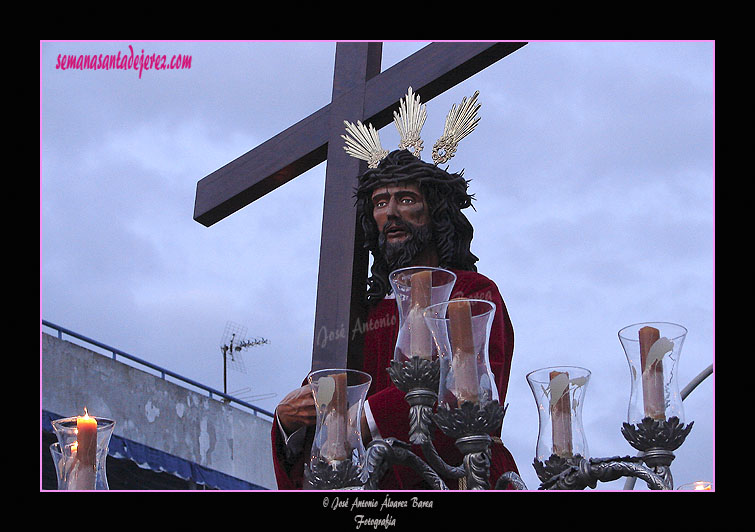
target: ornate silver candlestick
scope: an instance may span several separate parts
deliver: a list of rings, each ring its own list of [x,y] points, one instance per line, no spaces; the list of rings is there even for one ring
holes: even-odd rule
[[[434,398],[438,396],[432,390],[439,377],[439,360],[428,361],[416,358],[402,363],[394,362],[388,370],[394,384],[406,393],[406,399],[410,406],[410,441],[421,446],[425,461],[413,453],[408,444],[392,438],[372,442],[367,448],[367,489],[377,489],[379,478],[386,468],[394,464],[409,466],[419,473],[432,489],[448,490],[446,481],[465,478],[467,490],[491,489],[489,478],[491,431],[501,426],[505,411],[496,400],[483,406],[465,401],[459,408],[441,404],[433,413]],[[639,425],[623,424],[622,434],[635,449],[642,452],[642,457],[620,456],[605,458],[588,458],[578,453],[566,458],[553,453],[544,460],[535,459],[533,466],[541,481],[540,490],[579,490],[596,487],[598,482],[609,482],[624,477],[633,477],[645,481],[651,490],[673,490],[670,468],[674,450],[682,445],[693,424],[683,425],[675,417],[663,422],[646,418]],[[435,449],[431,436],[433,427],[437,427],[454,440],[465,457],[461,466],[452,466],[444,462]],[[508,483],[520,491],[528,488],[515,472],[506,472],[498,480],[494,488],[501,489]],[[581,404],[581,396],[577,402],[572,389],[573,404]],[[567,366],[552,369],[567,370]],[[580,429],[571,433],[583,434]]]
[[[366,373],[354,370],[340,369],[326,369],[309,373],[308,381],[314,397],[317,414],[316,428],[309,462],[305,464],[304,475],[305,480],[312,489],[360,489],[365,482],[367,474],[365,467],[365,453],[361,433],[361,418],[366,395],[371,383],[371,377]]]
[[[430,306],[424,311],[425,319],[437,347],[440,366],[440,379],[438,389],[438,406],[433,418],[436,425],[448,436],[454,439],[457,447],[464,456],[463,465],[446,471],[449,476],[463,479],[467,489],[489,489],[490,457],[492,440],[491,433],[501,428],[505,410],[500,404],[494,376],[490,368],[488,352],[490,333],[496,308],[493,303],[480,299],[455,299]]]
[[[619,337],[629,363],[631,386],[627,422],[623,423],[621,431],[628,443],[641,453],[637,457],[586,458],[582,455],[556,451],[555,445],[549,458],[543,460],[539,442],[534,467],[541,481],[541,489],[575,489],[594,488],[598,481],[607,482],[623,477],[641,478],[651,490],[670,490],[674,489],[670,466],[674,458],[673,451],[680,447],[691,430],[693,423],[685,425],[682,398],[677,383],[677,368],[686,332],[685,327],[665,322],[649,322],[628,326],[619,331]],[[540,433],[549,425],[542,419],[555,414],[558,410],[551,396],[550,407],[544,406],[540,390],[552,393],[540,384],[538,388],[529,378],[528,378],[541,414]],[[552,375],[558,372],[558,368],[546,368]],[[572,410],[577,420],[582,416],[578,410]],[[581,421],[576,431],[581,432]],[[581,409],[581,401],[576,401]]]
[[[395,359],[387,370],[394,384],[403,392],[410,407],[410,442],[420,446],[426,462],[410,451],[408,445],[397,441],[376,441],[368,447],[368,462],[371,468],[369,486],[375,486],[384,461],[407,464],[421,474],[428,484],[438,489],[447,489],[445,481],[462,479],[466,489],[489,489],[491,432],[501,427],[505,410],[499,403],[492,373],[489,367],[487,352],[490,327],[495,311],[495,305],[486,300],[467,300],[447,301],[427,307],[424,312],[425,320],[432,334],[437,359],[429,359],[418,356]],[[457,466],[448,465],[438,454],[432,440],[432,431],[435,426],[455,441],[457,447],[464,456],[462,465]],[[496,489],[512,482],[517,489],[527,489],[516,473],[508,471],[497,484]],[[432,411],[437,400],[437,412]]]
[[[641,459],[647,467],[651,468],[654,473],[663,479],[666,489],[674,489],[673,480],[670,468],[671,463],[675,457],[673,451],[681,446],[690,432],[694,422],[685,425],[681,423],[678,417],[674,416],[666,420],[654,420],[648,417],[643,419],[639,424],[633,425],[624,422],[621,431],[626,440],[636,449],[642,453]]]
[[[399,464],[411,467],[434,489],[448,490],[445,480],[465,478],[467,489],[489,489],[491,431],[501,426],[505,411],[496,400],[482,405],[466,401],[459,407],[439,406],[437,412],[432,412],[438,394],[432,389],[438,387],[440,361],[414,358],[401,363],[394,361],[388,371],[394,384],[406,393],[405,398],[410,406],[410,442],[420,446],[426,462],[412,452],[409,445],[393,438],[371,442],[367,449],[369,478],[365,487],[369,489],[377,489],[379,478],[388,465]],[[457,446],[464,456],[463,465],[451,466],[440,457],[432,441],[432,431],[436,426],[448,436],[455,439]],[[498,490],[507,483],[512,483],[519,489],[527,488],[516,473],[509,472],[496,483]]]
[[[422,445],[431,441],[431,429],[433,409],[436,402],[440,375],[440,367],[438,359],[430,360],[414,356],[410,360],[401,362],[393,360],[387,370],[392,381],[401,391],[405,392],[405,399],[410,407],[409,418],[410,424],[409,439],[412,444]]]
[[[497,400],[482,405],[471,402],[465,402],[459,407],[453,409],[447,405],[440,405],[433,418],[438,427],[448,436],[455,439],[456,446],[464,456],[463,465],[467,490],[490,489],[490,450],[492,439],[489,433],[501,426],[505,412]]]
[[[394,384],[405,393],[405,399],[410,406],[409,417],[410,426],[409,437],[411,443],[422,446],[423,454],[433,464],[433,468],[410,450],[410,445],[393,438],[372,441],[367,447],[369,478],[366,489],[377,489],[379,479],[389,464],[401,464],[414,468],[433,489],[447,490],[447,486],[438,470],[447,478],[458,478],[459,473],[442,461],[435,450],[432,440],[433,416],[433,408],[437,399],[437,392],[440,372],[438,359],[430,360],[415,355],[408,360],[399,361],[393,360],[387,370]]]
[[[580,490],[587,487],[595,488],[598,482],[609,482],[624,477],[632,477],[644,480],[651,490],[673,490],[673,484],[670,469],[674,456],[672,451],[681,446],[694,424],[681,425],[677,418],[661,421],[645,418],[640,425],[623,424],[622,433],[629,443],[636,449],[642,452],[641,456],[630,456],[606,458],[585,458],[579,455],[569,458],[553,455],[547,460],[543,462],[536,460],[533,465],[541,482],[540,489],[571,490]]]

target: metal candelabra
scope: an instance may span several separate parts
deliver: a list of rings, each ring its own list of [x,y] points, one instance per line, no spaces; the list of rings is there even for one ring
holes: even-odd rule
[[[387,370],[394,384],[405,393],[405,398],[410,407],[409,414],[410,430],[409,439],[412,444],[419,445],[426,460],[422,459],[410,450],[410,445],[392,438],[373,440],[368,447],[366,468],[368,478],[365,489],[376,489],[380,478],[388,465],[399,464],[411,467],[434,489],[447,490],[446,480],[457,480],[462,479],[468,489],[489,489],[490,451],[492,439],[489,433],[502,424],[505,410],[496,400],[483,405],[467,401],[455,409],[443,404],[433,413],[433,406],[436,402],[440,371],[438,360],[430,360],[414,356],[406,362],[393,361]],[[448,465],[440,456],[435,448],[431,434],[435,425],[448,436],[454,439],[457,447],[465,457],[461,466]],[[510,481],[521,489],[527,488],[515,472],[507,472],[497,483],[497,488]]]
[[[322,370],[328,373],[349,371],[361,375],[359,387],[334,387],[333,381],[314,392],[324,415],[318,414],[317,442],[322,441],[304,473],[312,487],[323,489],[377,489],[386,470],[394,465],[408,466],[417,472],[431,489],[448,490],[448,481],[456,481],[460,489],[475,490],[502,489],[527,490],[526,485],[515,471],[504,472],[491,487],[492,433],[502,427],[506,408],[499,403],[488,361],[488,340],[496,305],[483,299],[448,299],[456,276],[452,272],[436,268],[409,268],[393,271],[390,276],[400,314],[400,326],[393,360],[386,371],[409,405],[409,442],[388,438],[374,440],[364,449],[359,432],[360,413],[371,377],[355,370]],[[692,422],[685,425],[682,402],[686,391],[678,392],[677,368],[687,329],[669,322],[644,322],[622,328],[618,334],[630,367],[631,389],[627,419],[620,432],[639,455],[590,458],[581,419],[584,394],[591,372],[576,366],[556,366],[533,371],[526,376],[535,398],[540,418],[537,448],[533,465],[542,490],[580,490],[622,478],[644,480],[651,490],[674,490],[670,467],[676,451],[691,431]],[[463,459],[460,465],[448,464],[438,453],[432,437],[438,430],[453,440]],[[342,421],[337,421],[333,413],[340,408]],[[412,451],[412,444],[421,450],[421,455]]]
[[[573,490],[580,490],[587,487],[595,488],[598,482],[609,482],[624,477],[634,477],[645,481],[651,490],[670,490],[674,488],[670,467],[674,457],[673,451],[683,444],[694,423],[683,425],[676,416],[666,420],[655,420],[646,416],[638,425],[623,423],[621,432],[630,445],[642,453],[638,456],[631,456],[604,458],[587,458],[577,455],[567,459],[554,454],[544,462],[535,460],[533,466],[541,482],[540,489]]]
[[[448,480],[464,479],[467,490],[491,489],[489,478],[490,474],[491,431],[502,425],[505,409],[496,400],[483,405],[466,401],[456,408],[443,405],[432,411],[438,395],[439,361],[415,357],[403,362],[393,361],[388,371],[393,382],[403,392],[410,407],[409,417],[410,425],[409,441],[421,447],[425,460],[411,451],[411,445],[393,438],[373,440],[368,447],[364,474],[364,489],[377,489],[380,478],[387,468],[395,464],[409,466],[422,476],[431,489],[446,490]],[[670,465],[674,458],[673,451],[683,444],[694,423],[683,425],[676,416],[666,420],[654,420],[648,417],[638,424],[624,423],[621,432],[630,445],[642,453],[636,457],[586,458],[579,455],[563,458],[555,454],[543,462],[536,460],[533,465],[541,482],[540,490],[580,490],[587,487],[595,488],[598,482],[608,482],[624,477],[634,477],[645,481],[651,490],[673,490]],[[434,426],[453,439],[464,457],[462,465],[457,466],[448,465],[437,453],[431,435]],[[508,485],[517,490],[527,490],[526,485],[515,471],[503,473],[492,489],[505,489]]]

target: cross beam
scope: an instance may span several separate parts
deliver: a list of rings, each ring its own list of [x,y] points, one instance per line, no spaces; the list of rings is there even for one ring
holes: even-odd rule
[[[342,137],[344,120],[369,122],[379,129],[391,122],[393,113],[409,86],[426,102],[522,47],[522,42],[489,43],[491,42],[432,43],[380,74],[382,43],[337,43],[332,99],[330,103],[267,141],[200,180],[197,184],[194,215],[196,221],[208,227],[279,187],[327,159],[325,193],[312,364],[312,370],[328,367],[360,367],[362,336],[352,334],[358,319],[364,321],[365,311],[363,302],[366,285],[368,257],[362,247],[361,232],[357,227],[353,196],[356,176],[365,169],[364,164],[344,153]]]

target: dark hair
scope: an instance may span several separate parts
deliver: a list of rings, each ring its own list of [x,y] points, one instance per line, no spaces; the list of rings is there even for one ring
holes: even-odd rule
[[[368,170],[360,176],[355,196],[359,222],[365,233],[365,246],[372,254],[374,259],[368,283],[367,302],[377,302],[392,290],[388,281],[388,267],[378,248],[379,230],[373,216],[372,193],[377,186],[409,182],[417,184],[429,207],[435,245],[438,253],[440,267],[464,270],[477,271],[475,264],[479,259],[469,250],[473,234],[473,227],[461,210],[472,205],[473,196],[467,193],[469,182],[462,177],[463,172],[451,174],[435,165],[424,162],[406,150],[395,150],[381,161],[377,168]]]

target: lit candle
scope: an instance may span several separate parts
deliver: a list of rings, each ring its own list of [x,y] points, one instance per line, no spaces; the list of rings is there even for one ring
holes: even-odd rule
[[[660,330],[646,325],[639,330],[640,359],[642,375],[643,399],[645,416],[657,420],[665,420],[664,383],[662,358],[667,351],[665,347],[669,342],[666,338],[660,339]]]
[[[410,356],[416,356],[426,359],[431,359],[432,353],[431,334],[424,320],[423,312],[431,303],[432,271],[426,270],[413,274],[410,279],[411,291],[410,309],[408,317],[410,334]]]
[[[89,416],[85,407],[85,415],[77,417],[77,450],[78,460],[85,466],[94,467],[96,463],[97,441],[97,422],[95,418]]]
[[[713,491],[713,487],[711,482],[707,481],[696,481],[689,483],[685,484],[676,489],[686,491]]]
[[[572,453],[571,406],[569,391],[569,377],[568,372],[550,371],[550,405],[551,411],[552,433],[553,453],[559,456],[566,457],[570,457]]]
[[[454,392],[459,404],[466,401],[477,403],[479,399],[479,381],[477,367],[477,359],[474,347],[474,341],[472,329],[471,302],[463,300],[451,300],[448,307],[448,315],[450,331],[450,341],[453,354],[452,358],[455,386]]]
[[[77,459],[76,489],[82,489],[91,490],[95,489],[96,460],[97,450],[97,423],[96,418],[90,417],[85,407],[85,415],[77,417],[77,439],[75,443],[75,448]]]

